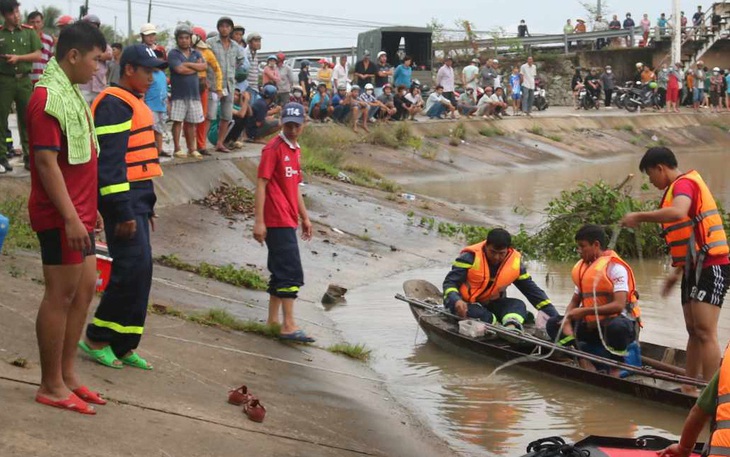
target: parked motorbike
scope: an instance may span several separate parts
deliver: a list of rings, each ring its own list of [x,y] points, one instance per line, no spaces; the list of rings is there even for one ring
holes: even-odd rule
[[[625,108],[626,101],[628,97],[629,87],[630,82],[626,82],[626,86],[615,86],[612,97],[612,102],[615,107],[621,109]]]
[[[627,111],[634,112],[641,108],[653,108],[658,109],[660,106],[657,99],[655,91],[656,87],[656,83],[651,83],[644,85],[637,81],[631,88],[630,86],[625,102],[625,107]]]
[[[599,101],[597,95],[592,94],[584,87],[582,87],[579,92],[579,107],[584,108],[582,109],[589,110],[594,108],[599,110]]]
[[[536,88],[534,94],[534,100],[533,105],[538,111],[542,111],[546,110],[549,106],[546,96],[546,91],[544,83],[540,78],[536,78],[535,83]]]

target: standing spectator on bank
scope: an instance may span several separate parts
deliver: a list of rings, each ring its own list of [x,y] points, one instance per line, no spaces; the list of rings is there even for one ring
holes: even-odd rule
[[[195,126],[196,140],[196,144],[198,152],[203,155],[210,155],[207,149],[207,140],[210,118],[214,117],[209,115],[210,101],[214,99],[219,101],[223,96],[223,76],[221,68],[214,53],[204,39],[205,37],[205,32],[202,28],[193,27],[192,45],[202,56],[206,64],[206,70],[198,72],[199,86],[201,104],[204,116],[203,121]],[[217,111],[215,116],[217,119]]]
[[[309,114],[312,120],[319,121],[323,123],[326,121],[329,122],[334,110],[328,93],[326,84],[320,80],[317,87],[317,92],[312,97],[309,107]]]
[[[695,38],[704,33],[705,29],[704,22],[704,14],[702,11],[702,6],[698,4],[697,10],[692,18]]]
[[[376,71],[374,63],[370,59],[370,52],[366,49],[363,54],[362,60],[356,63],[355,70],[355,75],[358,84],[362,89],[367,83],[374,84],[375,80],[375,75]]]
[[[19,9],[19,3],[15,0],[0,0],[0,13],[4,19],[4,24],[0,30],[0,77],[0,131],[2,136],[8,132],[8,118],[10,114],[12,104],[15,103],[20,134],[25,168],[29,170],[29,158],[28,135],[26,129],[26,110],[32,91],[32,82],[30,76],[32,69],[32,63],[42,58],[42,45],[37,34],[31,27],[22,25]],[[4,141],[0,141],[0,174],[14,170],[7,160],[7,150],[8,144]]]
[[[234,25],[231,34],[231,39],[242,48],[246,48],[248,46],[244,40],[245,32],[245,28],[240,25]]]
[[[678,63],[668,70],[666,100],[665,113],[672,112],[679,113],[678,105],[679,101],[680,85],[682,79],[680,73],[681,67],[681,63]]]
[[[681,19],[680,17],[681,31],[682,37],[685,38],[687,33],[687,31],[688,19],[684,11],[681,11]]]
[[[612,20],[609,24],[609,29],[612,30],[621,30],[622,26],[621,22],[618,19],[618,15],[614,14]]]
[[[612,99],[613,92],[615,88],[615,75],[613,74],[612,67],[609,65],[605,67],[600,79],[604,92],[604,101],[606,109],[611,107]]]
[[[724,77],[725,81],[725,106],[726,110],[730,111],[730,71],[726,70],[725,73]]]
[[[196,149],[195,125],[203,121],[203,112],[200,96],[198,72],[205,71],[207,66],[201,54],[192,47],[192,31],[189,26],[182,24],[176,27],[174,34],[177,47],[171,50],[168,57],[170,71],[171,99],[171,113],[170,117],[173,122],[172,131],[175,158],[185,158],[189,156],[199,159],[203,157]],[[184,135],[188,151],[183,150],[180,144],[180,138],[185,122]]]
[[[567,35],[570,35],[574,33],[575,29],[573,25],[572,24],[571,19],[567,19],[566,23],[563,28],[563,33]]]
[[[454,108],[456,107],[456,101],[454,97],[455,83],[455,79],[453,67],[453,57],[447,56],[443,64],[437,73],[436,80],[436,85],[442,87],[442,96],[449,100]]]
[[[341,55],[338,62],[335,66],[332,73],[332,77],[333,87],[339,88],[342,84],[346,86],[350,81],[348,76],[349,74],[349,66],[347,61],[348,59],[347,55]]]
[[[693,104],[694,112],[698,112],[701,104],[704,102],[705,79],[704,62],[700,60],[695,64],[695,68],[693,72],[694,87],[693,94]]]
[[[112,59],[109,63],[108,76],[108,81],[110,85],[119,83],[120,75],[120,60],[123,48],[122,43],[112,43],[111,47],[112,49]]]
[[[668,84],[669,74],[669,69],[667,64],[662,64],[662,65],[656,74],[657,88],[656,93],[659,101],[666,101],[666,97]]]
[[[375,80],[375,94],[376,98],[382,95],[384,85],[389,83],[389,79],[393,74],[393,70],[387,59],[387,53],[384,51],[380,51],[377,55],[377,60]]]
[[[319,61],[321,66],[317,74],[317,79],[318,83],[317,90],[319,90],[319,84],[324,84],[326,89],[327,93],[332,93],[332,74],[333,70],[332,66],[330,62],[324,59]]]
[[[108,84],[107,77],[108,67],[108,63],[112,58],[112,53],[111,46],[107,43],[107,49],[99,60],[99,64],[97,66],[97,70],[90,82],[86,84],[79,85],[82,94],[89,104],[90,105],[102,90],[106,88]],[[97,15],[87,14],[82,20],[90,23],[98,28],[101,26],[100,20]]]
[[[705,77],[704,84],[704,92],[703,105],[706,109],[710,107],[710,85],[711,73],[708,67],[704,65],[703,69]]]
[[[462,70],[462,84],[464,88],[471,88],[473,92],[475,92],[479,82],[479,60],[475,58],[471,60],[470,65],[465,66]]]
[[[407,88],[410,87],[412,80],[412,70],[413,58],[407,54],[404,58],[402,63],[396,68],[393,77],[395,87],[403,86]]]
[[[442,119],[446,113],[451,113],[451,118],[455,119],[456,106],[448,98],[444,96],[444,87],[440,85],[437,85],[434,90],[429,96],[426,102],[424,110],[426,115],[431,119]]]
[[[274,55],[269,55],[267,58],[266,65],[263,70],[262,81],[262,86],[271,85],[278,88],[279,83],[281,78],[280,76],[277,57]]]
[[[651,27],[651,23],[648,17],[648,13],[645,13],[641,21],[640,20],[640,25],[642,29],[642,46],[647,46]]]
[[[623,28],[628,30],[631,29],[635,28],[635,23],[631,15],[631,13],[627,12],[626,15],[625,19],[623,22]]]
[[[30,130],[32,165],[28,211],[31,227],[39,239],[45,291],[37,314],[35,325],[40,360],[41,380],[34,400],[41,404],[84,414],[96,414],[95,409],[87,403],[106,404],[100,396],[83,385],[75,368],[76,355],[75,347],[81,334],[94,293],[97,275],[96,268],[94,231],[102,225],[97,210],[97,156],[99,148],[91,114],[85,101],[75,88],[75,84],[86,82],[95,69],[96,59],[106,48],[106,42],[99,30],[86,24],[78,24],[64,31],[59,39],[56,57],[50,60],[46,71],[30,97],[28,108],[28,125]],[[0,0],[0,10],[6,21],[0,36],[8,41],[5,29],[17,32],[20,20],[17,3]],[[0,73],[0,84],[7,84],[5,73]],[[6,63],[0,63],[0,72],[6,69]],[[0,52],[6,51],[0,41]],[[35,33],[27,30],[37,39]]]
[[[657,20],[657,24],[656,24],[659,30],[659,36],[661,36],[662,37],[666,35],[668,23],[665,13],[661,13],[659,18]]]
[[[217,22],[217,35],[208,39],[207,43],[213,53],[221,69],[222,77],[222,94],[218,100],[220,111],[220,118],[218,126],[218,137],[214,147],[217,152],[231,152],[224,144],[232,119],[233,103],[234,92],[236,87],[236,71],[239,66],[248,67],[248,72],[253,71],[252,62],[246,60],[244,50],[231,39],[233,20],[228,17],[221,17]],[[212,110],[207,115],[209,119],[217,118],[217,110]]]
[[[280,82],[278,86],[277,103],[282,107],[289,102],[292,87],[298,83],[294,76],[293,69],[286,63],[285,58],[286,57],[284,53],[277,53],[277,61],[280,77]]]
[[[33,85],[35,85],[46,67],[48,62],[53,54],[54,37],[44,32],[44,17],[42,13],[38,11],[32,11],[27,18],[27,22],[36,32],[41,43],[41,59],[32,63],[31,81]]]
[[[714,67],[712,73],[710,80],[710,92],[709,92],[711,108],[713,113],[719,113],[722,103],[721,103],[723,92],[723,86],[724,78],[720,71],[719,67]]]
[[[395,103],[394,98],[395,98],[392,92],[392,86],[387,82],[383,87],[383,93],[376,99],[382,104],[379,113],[381,120],[392,120],[392,118],[396,113]]]
[[[593,32],[601,32],[609,30],[609,24],[604,20],[602,16],[598,15],[594,23],[593,28]],[[607,40],[603,38],[596,39],[596,49],[599,50],[607,45]]]
[[[255,196],[255,220],[253,234],[256,241],[267,244],[268,258],[267,264],[271,274],[268,290],[269,296],[269,308],[267,325],[274,326],[281,324],[280,339],[306,343],[311,343],[315,341],[295,324],[293,307],[300,288],[304,283],[303,273],[297,241],[296,228],[301,225],[303,241],[311,239],[313,231],[301,191],[302,173],[300,162],[300,148],[297,142],[303,128],[304,120],[303,107],[297,104],[287,104],[284,108],[282,116],[283,131],[267,143],[261,154]],[[283,322],[279,317],[283,312]]]
[[[535,78],[537,74],[532,55],[529,56],[526,63],[521,66],[520,70],[522,90],[522,111],[529,117],[531,116],[532,106],[534,103]]]
[[[581,18],[577,18],[576,21],[576,25],[574,31],[574,33],[578,34],[587,32],[586,24],[585,20]]]
[[[251,32],[246,38],[246,46],[243,50],[243,55],[244,61],[248,61],[250,65],[247,78],[248,84],[246,89],[251,95],[251,101],[253,102],[260,96],[259,89],[259,79],[260,69],[259,65],[258,52],[261,48],[262,44],[262,36],[256,32]],[[238,49],[242,49],[240,45]]]
[[[578,98],[580,90],[584,87],[584,81],[582,76],[580,67],[576,67],[574,74],[571,81],[571,89],[573,93],[574,107],[576,110],[581,108],[578,103]]]
[[[168,118],[168,90],[167,77],[165,71],[158,70],[153,73],[153,81],[149,88],[145,94],[145,104],[151,109],[153,116],[153,126],[155,141],[159,156],[164,157],[171,157],[172,154],[163,150],[163,137],[166,130],[166,125]],[[161,60],[168,61],[163,46],[158,46],[154,51],[156,57]]]
[[[530,35],[528,29],[528,28],[524,19],[523,18],[518,26],[518,37],[521,38],[529,37]]]
[[[152,49],[156,46],[156,41],[157,33],[156,26],[150,23],[146,23],[140,27],[140,38],[142,43],[146,46]]]
[[[522,79],[519,68],[515,66],[512,71],[509,80],[513,110],[513,115],[518,116],[521,109],[522,87],[521,83]]]
[[[300,64],[300,71],[298,77],[299,86],[301,87],[306,100],[310,100],[311,96],[310,97],[311,87],[312,81],[309,72],[310,62],[307,60],[303,60]],[[306,106],[306,104],[303,105]]]
[[[463,93],[459,97],[457,103],[457,109],[460,114],[471,118],[473,114],[477,111],[475,96],[475,90],[471,87],[467,87]]]
[[[481,67],[480,72],[479,70],[480,81],[479,83],[480,87],[485,87],[489,86],[493,87],[495,84],[495,80],[498,75],[496,69],[494,68],[492,59],[487,59],[485,65]]]

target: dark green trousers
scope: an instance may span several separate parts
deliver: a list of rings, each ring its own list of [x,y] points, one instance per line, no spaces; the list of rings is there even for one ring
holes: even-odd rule
[[[27,163],[29,150],[28,136],[25,123],[25,119],[26,109],[33,90],[31,81],[28,75],[18,78],[11,76],[0,74],[0,132],[6,132],[8,129],[8,118],[11,112],[12,103],[15,102],[19,129],[24,159]],[[0,159],[7,157],[7,146],[4,140],[0,144]]]

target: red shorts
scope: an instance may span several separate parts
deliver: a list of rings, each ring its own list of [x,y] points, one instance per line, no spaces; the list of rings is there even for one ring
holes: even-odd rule
[[[57,228],[44,231],[37,232],[37,236],[40,242],[42,265],[73,265],[83,263],[86,256],[95,256],[95,240],[94,233],[90,231],[89,235],[91,242],[91,246],[89,250],[78,251],[72,250],[68,244],[64,228]]]

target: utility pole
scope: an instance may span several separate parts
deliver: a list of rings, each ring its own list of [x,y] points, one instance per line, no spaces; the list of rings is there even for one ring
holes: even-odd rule
[[[128,26],[128,35],[126,40],[125,41],[129,43],[131,40],[133,35],[132,26],[132,19],[131,0],[127,0],[127,4]]]
[[[117,40],[118,31],[117,26],[117,17],[115,14],[114,19],[114,36],[116,42]]]
[[[601,0],[597,0],[597,7],[596,12],[597,10],[597,16],[602,16],[602,9]],[[591,18],[594,19],[596,18]]]
[[[681,50],[682,42],[681,23],[680,0],[673,0],[673,7],[674,25],[672,41],[672,50],[671,54],[672,60],[671,64],[681,62]]]
[[[152,0],[149,0],[148,6],[148,10],[147,21],[149,24],[151,21],[152,4]]]

